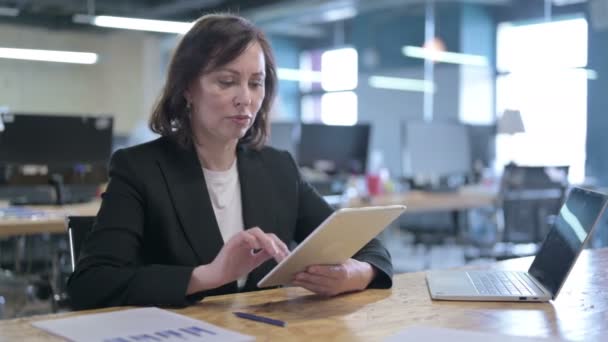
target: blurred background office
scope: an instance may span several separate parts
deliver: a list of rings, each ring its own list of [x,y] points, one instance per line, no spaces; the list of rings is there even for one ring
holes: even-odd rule
[[[95,214],[107,175],[107,163],[112,151],[156,138],[146,126],[150,110],[163,84],[172,49],[193,20],[206,12],[229,11],[249,18],[268,34],[276,54],[280,92],[273,110],[269,145],[292,152],[304,175],[335,207],[393,204],[407,204],[410,210],[381,235],[393,255],[396,272],[417,271],[535,254],[571,185],[608,190],[608,114],[608,0],[270,0],[250,1],[228,0],[0,0],[0,319],[70,309],[63,287],[70,270],[71,244],[62,221],[66,215]],[[591,247],[608,246],[608,231],[604,226],[594,235]]]

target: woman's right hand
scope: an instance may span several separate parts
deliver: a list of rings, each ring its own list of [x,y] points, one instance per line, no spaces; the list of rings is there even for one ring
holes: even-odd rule
[[[289,253],[287,246],[275,234],[263,232],[260,228],[255,227],[236,234],[226,242],[210,266],[221,275],[220,279],[223,284],[234,281],[250,272],[269,259],[273,258],[278,262],[284,259]]]
[[[288,247],[275,234],[263,232],[260,228],[255,227],[250,229],[242,231],[236,234],[226,242],[211,264],[199,266],[194,271],[187,292],[189,294],[221,286],[227,283],[234,281],[247,274],[272,257],[278,262],[282,261],[289,253]]]

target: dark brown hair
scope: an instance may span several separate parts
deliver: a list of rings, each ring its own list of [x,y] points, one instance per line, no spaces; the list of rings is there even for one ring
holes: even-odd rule
[[[238,143],[258,149],[265,144],[269,130],[269,114],[275,96],[277,83],[275,63],[270,44],[262,31],[246,19],[235,15],[227,14],[209,14],[199,18],[181,40],[174,53],[168,70],[167,79],[163,90],[153,109],[149,124],[151,131],[172,138],[181,146],[185,148],[191,145],[193,140],[191,123],[184,94],[190,84],[204,72],[223,66],[234,60],[253,42],[257,42],[263,50],[265,61],[265,95],[260,109],[252,126]]]

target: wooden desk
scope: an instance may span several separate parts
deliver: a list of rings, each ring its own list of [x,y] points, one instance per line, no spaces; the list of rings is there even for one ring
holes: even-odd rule
[[[6,219],[0,218],[0,238],[4,237],[19,236],[44,233],[63,233],[66,231],[65,224],[65,218],[70,215],[78,215],[93,216],[97,214],[100,205],[100,201],[93,201],[93,202],[78,204],[59,206],[36,206],[26,207],[35,210],[41,210],[49,215],[33,219],[22,219],[10,218]]]
[[[408,206],[408,212],[422,212],[462,210],[493,206],[496,200],[496,194],[480,191],[460,191],[443,193],[439,192],[410,191],[402,194],[390,194],[373,197],[368,201],[353,198],[345,207],[353,207],[402,204]],[[65,217],[69,215],[82,215],[93,216],[97,214],[101,201],[94,201],[89,203],[60,206],[36,206],[28,207],[37,210],[43,210],[49,213],[49,217],[34,219],[0,219],[0,238],[5,237],[45,233],[65,233]]]
[[[344,207],[358,207],[371,206],[394,205],[406,205],[409,212],[453,211],[495,206],[497,196],[495,193],[480,191],[472,191],[462,190],[464,191],[446,192],[410,191],[405,193],[381,195],[372,197],[368,200],[363,200],[359,198],[352,199]]]
[[[381,340],[413,325],[420,325],[540,337],[552,337],[584,341],[595,341],[604,340],[608,332],[608,249],[584,251],[557,300],[550,303],[503,303],[430,301],[423,272],[396,275],[393,290],[372,290],[326,299],[318,297],[302,289],[290,288],[229,295],[207,298],[197,305],[173,311],[243,333],[257,336],[259,341],[315,340],[348,341],[371,341]],[[58,338],[30,326],[31,321],[77,314],[67,314],[42,316],[4,321],[0,321],[0,341],[58,341]],[[233,311],[252,312],[287,321],[288,327],[282,328],[237,318],[232,315]],[[531,261],[530,257],[497,263],[494,267],[516,269],[528,266]]]

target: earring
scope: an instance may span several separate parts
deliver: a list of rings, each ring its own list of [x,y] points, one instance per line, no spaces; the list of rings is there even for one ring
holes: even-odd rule
[[[192,112],[191,109],[192,111],[192,106],[190,101],[187,101],[186,106],[186,111],[188,116],[191,116]]]

